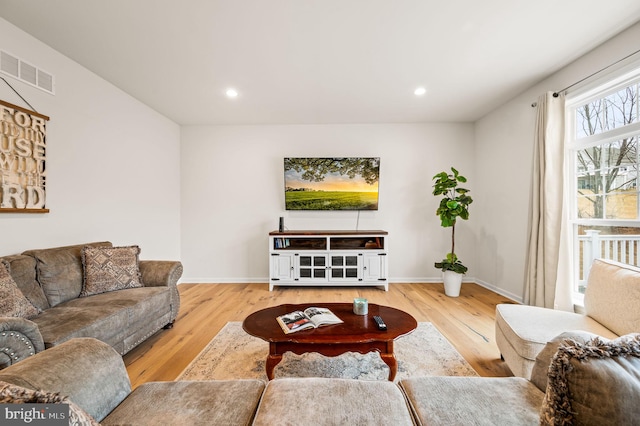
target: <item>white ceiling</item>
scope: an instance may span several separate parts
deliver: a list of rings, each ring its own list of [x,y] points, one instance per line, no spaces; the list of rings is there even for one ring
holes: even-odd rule
[[[640,0],[215,0],[0,0],[1,16],[178,123],[183,124],[279,124],[474,121],[634,23],[640,20]],[[241,95],[232,101],[224,95],[228,87],[236,88]],[[412,94],[417,85],[428,89],[422,98]],[[0,46],[21,57],[5,40],[0,40]],[[36,64],[38,58],[24,58]]]

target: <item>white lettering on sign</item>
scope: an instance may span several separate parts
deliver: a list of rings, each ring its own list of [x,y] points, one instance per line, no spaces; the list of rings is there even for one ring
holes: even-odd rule
[[[45,165],[46,155],[46,122],[48,118],[37,113],[29,111],[8,103],[0,101],[0,209],[44,209],[46,201],[46,169]]]

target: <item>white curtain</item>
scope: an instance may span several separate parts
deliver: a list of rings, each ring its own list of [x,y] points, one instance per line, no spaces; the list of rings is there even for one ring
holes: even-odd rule
[[[534,147],[534,157],[531,196],[531,211],[529,223],[529,235],[525,283],[524,304],[549,308],[570,309],[567,305],[570,301],[570,286],[569,239],[563,218],[566,213],[564,206],[564,165],[565,101],[563,93],[554,98],[552,91],[543,95],[538,99]]]

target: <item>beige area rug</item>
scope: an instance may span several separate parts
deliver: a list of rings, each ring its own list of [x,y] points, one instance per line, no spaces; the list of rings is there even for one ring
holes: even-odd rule
[[[260,339],[249,335],[243,330],[240,322],[229,322],[175,380],[247,379],[252,378],[267,380],[265,369],[265,361],[268,354],[268,343]],[[396,340],[394,349],[398,363],[398,370],[396,381],[407,377],[444,375],[449,376],[477,376],[476,372],[437,329],[430,323],[421,321],[415,331]],[[387,380],[389,368],[381,359],[377,352],[366,354],[348,353],[335,357],[327,357],[314,353],[299,355],[287,352],[274,371],[274,377],[333,377],[370,380]]]

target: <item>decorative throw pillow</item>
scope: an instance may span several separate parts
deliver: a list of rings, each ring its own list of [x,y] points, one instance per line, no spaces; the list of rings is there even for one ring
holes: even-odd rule
[[[138,246],[116,247],[92,247],[88,246],[83,248],[82,253],[82,259],[84,271],[83,287],[79,296],[83,297],[122,289],[142,287],[141,275],[139,267],[139,257],[140,249]]]
[[[560,347],[554,356],[549,368],[547,389],[541,410],[541,424],[548,425],[591,424],[595,425],[616,424],[635,424],[640,418],[640,338],[640,333],[635,333],[612,340],[604,340],[598,337],[583,344],[570,340]]]
[[[22,293],[11,276],[9,270],[9,265],[4,261],[0,261],[0,316],[30,318],[37,316],[40,312]]]
[[[58,393],[53,393],[40,390],[32,390],[5,382],[0,381],[0,404],[23,404],[27,403],[42,404],[69,404],[69,425],[84,425],[99,426],[98,422],[81,408],[71,401],[66,396],[62,396]]]

